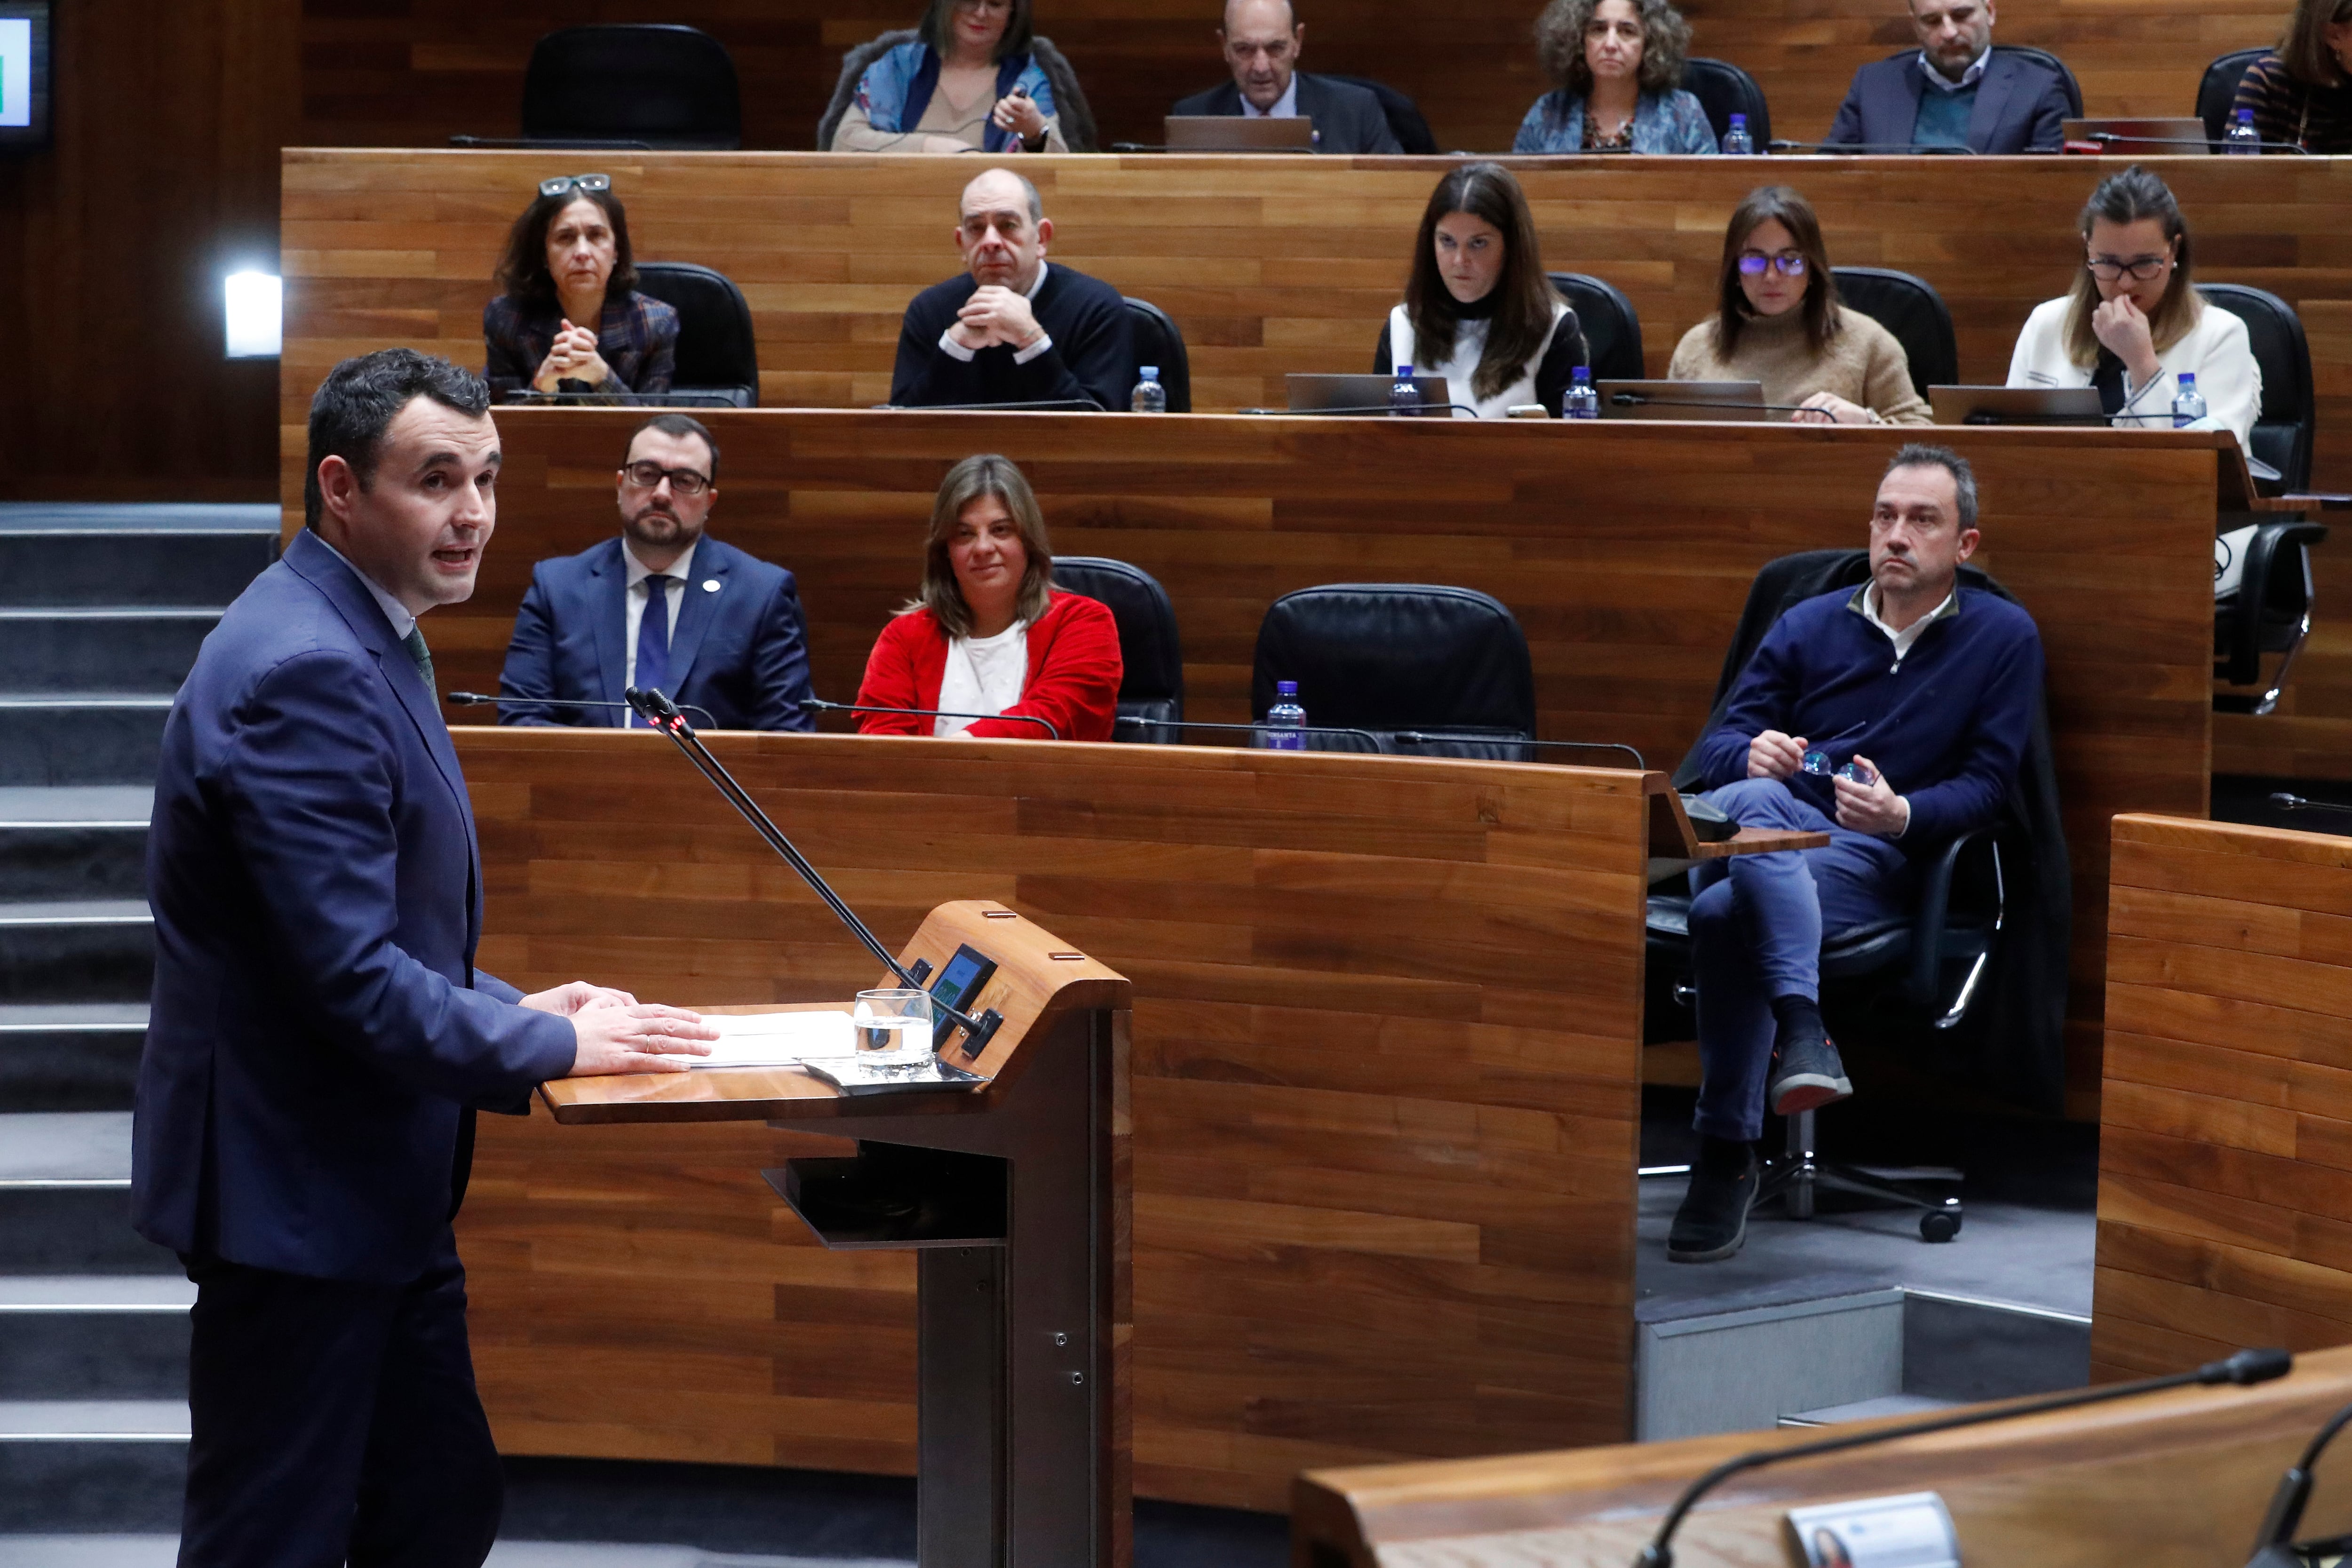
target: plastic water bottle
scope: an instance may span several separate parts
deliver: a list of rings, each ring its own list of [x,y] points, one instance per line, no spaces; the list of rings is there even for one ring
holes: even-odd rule
[[[1297,686],[1295,681],[1281,680],[1276,682],[1276,702],[1269,708],[1259,736],[1261,749],[1299,751],[1306,750],[1307,714],[1297,700]]]
[[[1597,391],[1591,384],[1590,367],[1578,365],[1572,372],[1572,384],[1563,395],[1561,414],[1563,419],[1596,420],[1600,414],[1600,404]]]
[[[2223,139],[2223,152],[2230,154],[2258,155],[2262,153],[2261,137],[2253,123],[2252,110],[2241,108],[2235,113],[2233,121],[2226,129]]]
[[[1139,414],[1165,414],[1168,410],[1167,391],[1158,379],[1160,368],[1153,366],[1141,366],[1140,378],[1131,395],[1131,411]]]
[[[2208,416],[2207,405],[2196,386],[2194,374],[2182,372],[2177,376],[2178,389],[2172,405],[2173,423],[2176,428],[2188,426]]]
[[[1411,364],[1401,364],[1395,367],[1392,384],[1389,394],[1390,413],[1391,416],[1418,416],[1422,411],[1422,396],[1412,379],[1413,372]]]
[[[1749,155],[1756,152],[1755,146],[1748,128],[1747,116],[1743,113],[1732,113],[1729,117],[1728,128],[1723,137],[1720,145],[1721,153],[1727,155]]]

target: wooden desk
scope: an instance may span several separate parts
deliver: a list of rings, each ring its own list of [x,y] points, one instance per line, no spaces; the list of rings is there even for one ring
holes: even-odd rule
[[[982,953],[997,966],[963,1010],[1000,1014],[1001,1025],[975,1053],[969,1037],[940,1058],[987,1080],[977,1087],[850,1095],[798,1069],[731,1068],[560,1080],[540,1090],[560,1125],[644,1129],[762,1120],[771,1127],[855,1134],[855,1156],[803,1159],[761,1173],[828,1250],[854,1257],[914,1252],[918,1281],[918,1568],[1127,1568],[1131,1560],[1129,982],[1002,904],[963,901],[933,910],[898,960],[917,979],[943,970],[962,947]]]
[[[1639,312],[1651,374],[1662,375],[1680,334],[1713,309],[1724,221],[1750,187],[1768,179],[1797,184],[1817,205],[1834,262],[1907,269],[1937,287],[1955,318],[1964,381],[1999,383],[2032,306],[2064,291],[2080,259],[2074,221],[2091,188],[2117,161],[2077,158],[1946,159],[1596,157],[1513,162],[1530,199],[1549,267],[1604,276],[1625,291]],[[1433,161],[1146,156],[1024,159],[1057,226],[1053,256],[1168,310],[1187,339],[1197,409],[1283,405],[1285,373],[1369,371],[1381,322],[1400,295],[1415,226],[1443,163]],[[887,399],[899,320],[911,295],[957,269],[950,237],[957,193],[973,172],[964,160],[805,153],[635,154],[598,154],[628,205],[637,256],[703,262],[742,287],[755,319],[764,404],[862,407]],[[481,363],[480,318],[499,244],[540,178],[577,165],[569,154],[288,149],[281,196],[286,318],[281,420],[298,466],[306,402],[333,361],[361,350],[403,342]],[[2352,301],[2352,254],[2343,245],[2343,214],[2352,204],[2352,159],[2154,159],[2190,216],[2200,278],[2255,284],[2294,302]],[[2322,383],[2318,489],[2352,490],[2352,395],[2326,354],[2331,328],[2315,318],[2314,362]],[[2179,112],[2189,91],[2214,43],[2179,74]],[[1816,58],[1820,22],[1808,19],[1802,52]],[[1852,65],[1832,72],[1840,95]]]
[[[2303,1349],[2352,1341],[2352,837],[2127,815],[2115,821],[2093,1360],[2099,1373],[2129,1376],[2200,1358],[2200,1346],[2260,1342]]]
[[[1948,1505],[1967,1563],[2065,1568],[2204,1568],[2242,1562],[2280,1476],[2326,1417],[2352,1398],[2352,1347],[2305,1356],[2287,1378],[2252,1388],[2190,1389],[1900,1442],[1737,1476],[1689,1518],[1674,1543],[1681,1568],[1776,1568],[1794,1562],[1781,1518],[1790,1507],[1933,1489]],[[1759,1447],[1803,1443],[1820,1432],[1735,1435],[1563,1453],[1315,1473],[1300,1478],[1293,1512],[1294,1563],[1305,1568],[1616,1568],[1633,1560],[1680,1489],[1713,1464]],[[2334,1452],[2324,1462],[2304,1533],[2314,1538],[2352,1527],[2351,1461]]]
[[[1364,580],[1443,583],[1486,590],[1511,607],[1530,641],[1542,733],[1555,739],[1625,742],[1669,767],[1696,739],[1755,570],[1788,551],[1863,543],[1869,500],[1897,437],[1868,429],[1683,425],[888,414],[767,410],[714,416],[726,462],[713,531],[798,574],[819,696],[848,700],[879,626],[913,589],[932,491],[952,462],[978,449],[1011,453],[1036,485],[1057,551],[1133,561],[1171,592],[1185,652],[1189,716],[1244,721],[1256,626],[1276,596],[1314,584]],[[2065,818],[2076,868],[2072,1072],[2076,1114],[2095,1115],[2107,818],[2129,809],[2200,816],[2207,810],[2211,542],[2224,436],[2170,432],[1973,430],[1950,433],[1978,468],[1986,504],[1979,563],[2019,595],[2042,627]],[[499,525],[472,602],[435,611],[427,624],[443,689],[491,690],[533,562],[583,548],[614,531],[612,469],[637,416],[623,409],[503,413]]]
[[[1643,921],[1653,781],[1633,772],[1328,754],[858,737],[715,736],[714,749],[887,943],[899,944],[941,900],[984,898],[1020,911],[1133,981],[1135,1489],[1142,1495],[1280,1510],[1301,1468],[1623,1439],[1629,1420]],[[900,1254],[826,1252],[752,1173],[841,1145],[745,1121],[658,1127],[562,1126],[488,1116],[462,1219],[479,1382],[503,1450],[908,1472],[914,1465],[914,1266]],[[647,996],[766,1005],[842,995],[872,981],[874,963],[659,736],[644,731],[456,731],[480,828],[488,900],[481,965],[520,984],[587,973]]]

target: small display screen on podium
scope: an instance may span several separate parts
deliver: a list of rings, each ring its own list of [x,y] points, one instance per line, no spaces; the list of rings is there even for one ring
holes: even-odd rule
[[[997,964],[970,946],[962,944],[946,964],[929,990],[935,1000],[970,1015],[975,998],[997,970]],[[935,1036],[935,1048],[945,1050],[949,1030]]]
[[[45,148],[50,142],[52,75],[51,8],[48,0],[0,0],[0,153]]]

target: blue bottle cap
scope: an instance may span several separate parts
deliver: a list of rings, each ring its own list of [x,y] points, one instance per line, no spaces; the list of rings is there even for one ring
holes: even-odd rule
[[[1395,374],[1401,379],[1410,378],[1413,374],[1413,367],[1410,364],[1402,364],[1396,367]]]
[[[2182,387],[2192,387],[2195,384],[2195,373],[2184,373],[2177,374],[2177,381]]]
[[[1277,695],[1283,697],[1295,697],[1297,691],[1297,682],[1290,680],[1278,680],[1276,686]]]
[[[1572,376],[1575,381],[1580,382],[1590,380],[1591,371],[1589,366],[1579,365],[1572,368]]]
[[[1159,374],[1159,367],[1147,365],[1139,367],[1141,378],[1145,380],[1156,380]]]
[[[1730,126],[1744,128],[1748,124],[1747,116],[1742,112],[1735,112],[1729,115],[1728,122]]]

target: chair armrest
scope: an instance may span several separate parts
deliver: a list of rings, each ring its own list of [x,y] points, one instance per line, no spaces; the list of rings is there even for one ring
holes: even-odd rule
[[[2326,541],[2327,526],[2298,519],[2259,522],[2246,546],[2246,559],[2235,597],[2230,604],[2233,617],[2228,646],[2216,651],[2219,677],[2231,685],[2252,686],[2261,680],[2262,611],[2270,595],[2272,576],[2284,553]]]
[[[1952,889],[1960,858],[1971,846],[1998,838],[1998,828],[1989,826],[1960,833],[1941,847],[1922,869],[1921,884],[1914,919],[1910,974],[1906,984],[1914,1005],[1932,1012],[1938,1007],[1943,960],[1942,944],[1948,921]]]

